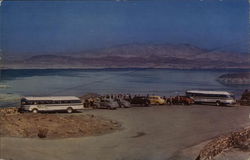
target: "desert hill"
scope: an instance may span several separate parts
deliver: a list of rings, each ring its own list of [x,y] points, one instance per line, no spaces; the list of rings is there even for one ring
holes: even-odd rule
[[[196,68],[204,69],[205,68],[250,68],[250,59],[249,55],[245,54],[221,52],[217,51],[202,49],[198,47],[187,44],[126,44],[124,45],[120,45],[107,48],[81,52],[80,53],[48,54],[43,54],[35,56],[25,57],[21,60],[6,60],[5,67],[8,68],[177,68],[181,69]]]

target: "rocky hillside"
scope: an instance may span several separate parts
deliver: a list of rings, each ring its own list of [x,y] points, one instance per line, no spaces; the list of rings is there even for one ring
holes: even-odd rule
[[[97,50],[87,51],[79,53],[64,54],[58,55],[43,55],[28,57],[26,57],[21,60],[7,60],[5,67],[8,68],[179,68],[183,69],[192,68],[250,68],[250,58],[248,55],[240,54],[211,51],[186,44],[175,45],[169,44],[128,44],[126,45],[120,45],[108,48],[101,49]]]
[[[218,81],[224,84],[233,85],[250,85],[250,72],[245,72],[241,73],[237,73],[225,74],[221,75],[218,79]]]

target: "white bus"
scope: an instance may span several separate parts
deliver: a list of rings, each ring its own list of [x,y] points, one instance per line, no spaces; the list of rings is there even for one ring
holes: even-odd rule
[[[188,90],[190,91],[186,91],[186,96],[190,97],[191,98],[196,102],[194,103],[212,103],[218,105],[216,106],[222,105],[226,105],[235,104],[236,102],[236,101],[233,94],[225,91],[210,91],[192,90]]]
[[[45,111],[67,111],[68,113],[72,113],[73,111],[78,110],[84,109],[83,103],[81,101],[78,97],[70,96],[59,96],[55,97],[25,97],[21,98],[21,110],[23,111],[27,111],[35,113]]]

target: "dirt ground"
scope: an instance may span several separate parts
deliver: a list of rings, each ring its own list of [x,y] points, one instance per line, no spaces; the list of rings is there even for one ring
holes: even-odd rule
[[[1,127],[0,134],[2,136],[19,137],[36,138],[34,137],[45,138],[60,138],[77,137],[97,135],[101,135],[118,129],[121,127],[119,123],[115,121],[105,119],[95,116],[91,114],[70,114],[72,115],[64,114],[40,114],[27,113],[23,114],[6,114],[0,116],[0,129]]]
[[[236,148],[232,148],[230,149],[215,157],[214,156],[214,160],[249,160],[250,156],[250,150],[243,150]]]
[[[119,122],[122,126],[122,130],[118,130],[108,134],[104,134],[100,136],[88,136],[73,138],[47,139],[33,138],[20,138],[5,136],[1,136],[0,151],[0,158],[7,160],[75,160],[83,159],[92,160],[194,160],[198,156],[200,151],[208,142],[201,146],[199,144],[212,139],[221,135],[229,133],[245,127],[250,126],[250,107],[245,106],[239,107],[222,107],[202,105],[197,105],[185,106],[179,105],[171,106],[164,105],[160,106],[123,108],[115,110],[83,110],[82,113],[66,114],[62,116],[79,116],[94,115],[94,117],[102,117],[105,119],[111,119]],[[243,158],[239,158],[236,160],[248,160]],[[247,154],[249,152],[243,152]]]

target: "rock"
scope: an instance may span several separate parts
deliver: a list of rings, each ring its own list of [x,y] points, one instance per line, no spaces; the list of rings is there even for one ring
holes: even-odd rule
[[[46,138],[47,137],[48,129],[44,128],[45,129],[39,129],[38,132],[37,136],[40,138]]]
[[[221,136],[213,140],[204,147],[200,152],[200,153],[196,159],[199,160],[205,160],[212,159],[217,155],[228,149],[232,147],[236,148],[240,148],[241,147],[244,149],[246,149],[246,145],[248,145],[244,142],[247,142],[249,140],[250,136],[250,128],[249,128],[238,131],[234,132],[233,132],[227,135]],[[248,147],[247,148],[248,150]]]
[[[217,78],[217,82],[218,81],[221,83],[228,85],[249,85],[250,83],[250,72],[244,72],[242,73],[236,73],[224,74]]]

